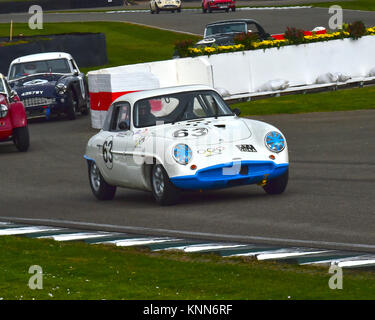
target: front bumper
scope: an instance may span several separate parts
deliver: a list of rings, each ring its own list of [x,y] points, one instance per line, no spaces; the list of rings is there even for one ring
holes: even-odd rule
[[[181,176],[169,178],[176,187],[183,189],[194,190],[218,189],[241,185],[255,184],[267,180],[271,180],[280,176],[286,172],[289,167],[289,163],[280,164],[276,164],[272,161],[240,161],[227,163],[205,168],[198,170],[195,175]]]
[[[169,5],[166,5],[159,7],[159,10],[166,11],[170,11],[177,10],[181,7],[177,5],[167,4]]]
[[[48,118],[54,114],[59,114],[65,112],[68,105],[65,97],[59,98],[45,98],[40,104],[37,102],[25,100],[23,102],[25,106],[26,115],[28,119],[44,117]]]
[[[215,3],[211,4],[211,2],[209,5],[212,10],[216,10],[231,9],[235,7],[235,4],[233,3]]]

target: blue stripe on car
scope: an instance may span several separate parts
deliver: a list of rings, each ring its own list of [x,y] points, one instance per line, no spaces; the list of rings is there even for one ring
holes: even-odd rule
[[[237,162],[231,162],[204,168],[197,171],[194,175],[180,176],[170,178],[171,182],[177,187],[183,189],[197,190],[202,189],[213,189],[224,188],[239,185],[255,184],[260,182],[266,178],[270,180],[278,177],[285,173],[289,167],[289,163],[276,164],[272,161],[239,161]]]

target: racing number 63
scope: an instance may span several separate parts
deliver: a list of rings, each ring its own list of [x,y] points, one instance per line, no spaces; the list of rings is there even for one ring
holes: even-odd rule
[[[206,135],[208,132],[209,131],[205,128],[195,128],[190,131],[192,131],[191,135],[195,137],[198,137]],[[180,138],[189,136],[189,132],[188,129],[181,129],[175,132],[174,132],[173,136],[176,137]]]

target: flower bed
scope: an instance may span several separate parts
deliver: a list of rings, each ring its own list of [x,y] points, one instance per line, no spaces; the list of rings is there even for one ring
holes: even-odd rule
[[[343,25],[343,27],[340,31],[321,34],[313,32],[307,36],[305,31],[292,28],[288,28],[284,35],[284,39],[272,39],[260,41],[258,38],[253,35],[242,34],[234,38],[235,45],[203,47],[193,47],[191,42],[185,42],[186,46],[180,44],[176,44],[176,49],[179,53],[181,57],[194,57],[199,56],[241,51],[274,48],[279,48],[284,46],[304,44],[334,40],[351,38],[355,40],[366,35],[375,35],[375,27],[368,28],[366,29],[363,23],[359,21],[350,24]]]

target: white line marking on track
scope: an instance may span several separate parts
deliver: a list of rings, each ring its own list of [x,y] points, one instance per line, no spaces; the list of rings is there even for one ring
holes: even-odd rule
[[[288,245],[312,247],[313,246],[323,248],[328,246],[343,249],[360,249],[364,250],[368,249],[375,250],[375,245],[352,243],[336,242],[294,239],[276,238],[259,236],[237,235],[203,232],[199,232],[180,230],[176,230],[156,228],[129,226],[124,226],[86,222],[52,219],[19,218],[13,217],[4,217],[0,216],[0,219],[17,222],[40,224],[49,223],[51,224],[80,227],[81,228],[85,227],[102,229],[105,228],[110,228],[119,232],[140,233],[162,233],[163,235],[186,236],[197,238],[203,238],[210,237],[222,240],[239,241],[261,242],[264,244],[268,243],[281,245],[283,244]]]
[[[37,226],[35,227],[26,227],[14,228],[4,229],[0,229],[0,236],[3,235],[15,235],[26,234],[42,232],[49,231],[57,231],[64,230],[61,228],[47,227]]]
[[[207,244],[201,244],[182,246],[172,247],[164,249],[162,250],[181,250],[185,252],[195,252],[211,250],[215,250],[232,248],[236,248],[245,246],[247,245],[233,244],[223,244],[209,243]]]
[[[110,241],[96,242],[97,244],[101,243],[102,244],[114,244],[117,246],[137,246],[149,244],[160,243],[174,241],[179,241],[182,239],[164,238],[166,237],[158,238],[153,238],[147,237],[149,238],[136,238],[126,239],[114,240]]]
[[[290,258],[295,257],[308,255],[319,254],[323,253],[330,252],[329,250],[323,251],[304,251],[300,250],[298,253],[296,250],[292,251],[286,249],[285,251],[281,250],[278,252],[273,252],[265,253],[257,255],[257,259],[260,260],[280,259],[285,258]]]
[[[56,235],[42,236],[38,237],[39,239],[50,238],[48,239],[53,239],[57,241],[64,241],[81,240],[104,237],[113,236],[117,235],[117,233],[99,233],[86,232],[82,233],[78,233],[62,234]]]

